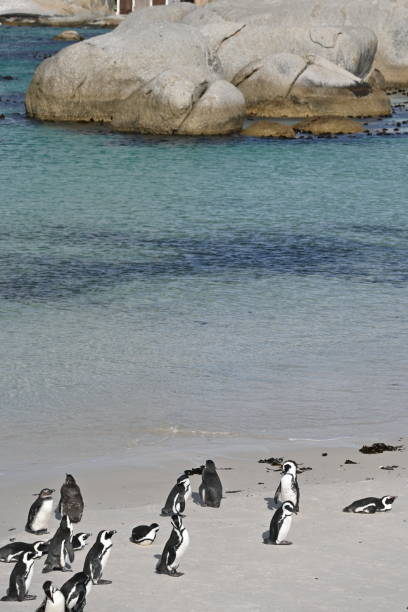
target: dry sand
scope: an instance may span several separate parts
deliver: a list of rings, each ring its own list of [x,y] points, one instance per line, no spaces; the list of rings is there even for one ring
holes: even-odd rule
[[[91,531],[95,535],[103,528],[118,530],[104,577],[113,581],[111,585],[95,586],[88,599],[87,612],[187,610],[191,612],[226,611],[309,611],[324,610],[386,612],[408,609],[408,595],[405,583],[405,568],[408,558],[406,542],[408,503],[406,495],[408,452],[390,452],[374,455],[363,455],[356,449],[291,449],[287,457],[313,469],[300,475],[301,500],[300,513],[294,519],[289,538],[293,546],[265,546],[261,540],[273,513],[272,498],[279,481],[279,473],[256,460],[266,455],[235,456],[229,455],[214,457],[224,486],[225,496],[220,509],[204,508],[189,499],[184,522],[190,534],[191,542],[179,568],[185,575],[177,579],[155,574],[154,567],[170,532],[170,519],[158,516],[174,480],[184,469],[199,466],[195,457],[182,463],[173,457],[168,460],[164,456],[155,466],[139,468],[128,464],[101,468],[96,465],[83,465],[72,470],[82,490],[86,506],[83,519],[74,531]],[[2,474],[1,484],[0,543],[5,544],[10,537],[33,542],[36,538],[25,533],[24,526],[33,493],[46,486],[59,489],[65,474],[54,471],[46,477],[38,471],[24,477],[23,471],[14,482],[11,474]],[[344,506],[362,496],[399,495],[391,512],[368,515],[347,514],[341,511]],[[1,603],[0,610],[35,610],[43,598],[42,583],[49,578],[59,587],[71,575],[66,573],[41,574],[43,559],[36,562],[31,592],[38,595],[37,602]],[[160,530],[154,546],[140,547],[128,542],[133,525],[158,521]],[[12,565],[2,563],[0,567],[0,594],[5,593]],[[87,548],[77,553],[73,566],[74,571],[81,571]],[[200,476],[191,476],[194,499],[200,482]],[[381,465],[399,465],[392,471],[380,470]],[[52,533],[59,523],[53,518],[49,529]],[[344,465],[346,459],[357,461],[357,465]]]

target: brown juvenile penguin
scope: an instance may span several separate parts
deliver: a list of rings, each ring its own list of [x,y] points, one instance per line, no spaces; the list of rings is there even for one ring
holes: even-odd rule
[[[60,516],[67,515],[72,523],[77,523],[81,520],[84,508],[84,504],[80,489],[72,475],[66,473],[66,478],[64,483],[61,488],[60,492],[61,496],[58,507],[58,512]]]

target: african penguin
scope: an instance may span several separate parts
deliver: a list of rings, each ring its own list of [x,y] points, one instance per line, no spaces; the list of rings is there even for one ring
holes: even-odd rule
[[[68,515],[72,523],[77,523],[81,520],[84,508],[84,503],[80,489],[72,475],[66,473],[66,479],[60,490],[60,500],[58,506],[57,512],[59,516]]]
[[[280,483],[275,493],[274,499],[275,505],[280,500],[281,502],[290,501],[293,503],[296,512],[299,512],[299,501],[300,497],[299,488],[297,480],[297,465],[295,461],[287,460],[282,465],[282,474]]]
[[[10,563],[15,562],[22,556],[24,552],[37,552],[40,556],[46,554],[48,551],[48,542],[41,541],[37,541],[33,543],[17,542],[12,542],[7,544],[0,548],[0,561]]]
[[[292,543],[285,540],[289,532],[291,526],[293,514],[296,514],[294,504],[290,501],[285,501],[275,512],[271,519],[270,526],[269,537],[263,541],[268,544],[287,545]]]
[[[170,492],[164,506],[161,511],[161,516],[170,516],[174,514],[182,514],[185,509],[185,504],[188,498],[191,494],[191,486],[189,478],[185,473],[178,477],[178,478],[176,483]]]
[[[56,570],[65,571],[71,571],[71,564],[74,559],[74,554],[72,546],[72,535],[73,529],[69,517],[64,515],[56,532],[49,542],[48,553],[42,572],[45,573]]]
[[[89,533],[80,532],[74,535],[73,534],[72,542],[72,546],[74,551],[82,550],[88,543],[87,539],[93,534]]]
[[[151,545],[154,541],[159,530],[159,526],[157,523],[153,523],[150,525],[140,525],[133,528],[131,537],[131,541],[139,545],[144,546]]]
[[[199,493],[202,505],[212,507],[220,507],[223,491],[221,481],[216,471],[215,463],[211,460],[207,460],[202,475],[202,482],[199,488]]]
[[[35,612],[65,612],[65,598],[61,591],[55,587],[51,581],[47,581],[43,583],[43,589],[45,594],[45,598],[42,603],[40,607]]]
[[[27,522],[25,528],[27,532],[39,535],[48,533],[47,527],[51,516],[53,503],[52,493],[55,491],[54,489],[44,488],[39,493],[37,498],[31,506],[28,515]]]
[[[31,584],[33,572],[34,561],[39,555],[39,553],[29,551],[23,553],[22,557],[16,563],[11,573],[9,581],[9,587],[6,595],[1,598],[1,601],[17,601],[32,600],[36,598],[36,595],[29,595],[28,592]]]
[[[169,538],[166,543],[159,562],[156,567],[156,572],[174,577],[182,576],[184,574],[177,571],[182,557],[186,550],[189,544],[189,535],[187,530],[183,525],[182,519],[180,515],[176,514],[171,517],[173,528]]]
[[[90,578],[85,572],[78,572],[62,585],[61,590],[65,598],[66,606],[67,610],[75,612],[82,612],[86,604],[86,599],[92,587],[92,583]]]
[[[104,569],[109,558],[112,546],[112,538],[115,533],[117,533],[116,530],[103,530],[99,532],[96,542],[95,542],[88,552],[85,559],[83,571],[89,576],[93,584],[110,584],[111,580],[103,580],[102,577]]]
[[[390,511],[393,503],[397,497],[395,496],[385,496],[381,498],[371,497],[363,498],[355,501],[348,506],[343,509],[343,512],[364,513],[368,513],[383,512]]]

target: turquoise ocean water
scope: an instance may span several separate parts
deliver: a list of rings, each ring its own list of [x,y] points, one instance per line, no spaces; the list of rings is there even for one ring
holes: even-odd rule
[[[407,386],[408,227],[407,136],[271,141],[238,138],[155,138],[111,133],[99,125],[44,124],[25,118],[23,97],[36,64],[65,45],[51,40],[56,31],[48,28],[0,27],[0,77],[0,98],[0,185],[1,189],[0,262],[1,457],[4,461],[22,439],[45,454],[56,446],[79,457],[155,446],[195,444],[244,445],[299,439],[353,441],[392,438],[408,433]],[[101,32],[84,30],[87,37]]]

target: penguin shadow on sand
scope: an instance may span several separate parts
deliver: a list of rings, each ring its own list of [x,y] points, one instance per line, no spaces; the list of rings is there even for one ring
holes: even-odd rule
[[[197,505],[202,506],[202,501],[199,493],[197,492],[192,492],[191,496],[192,498],[193,503]]]
[[[279,508],[281,504],[281,502],[275,501],[274,498],[270,497],[265,497],[264,500],[265,500],[267,504],[267,508],[270,510],[275,510]]]

